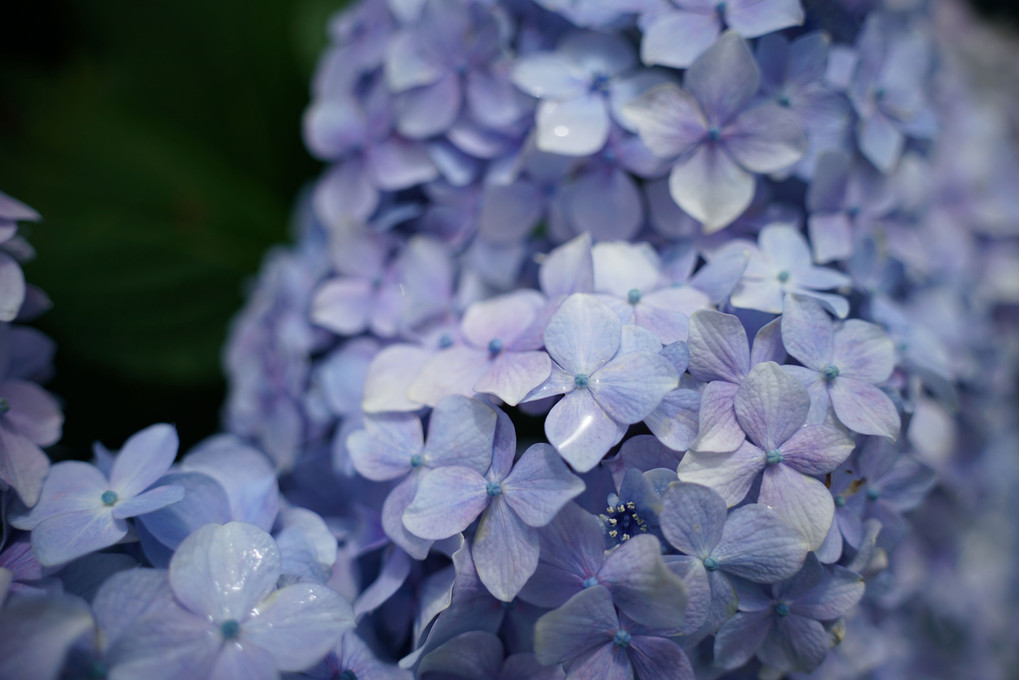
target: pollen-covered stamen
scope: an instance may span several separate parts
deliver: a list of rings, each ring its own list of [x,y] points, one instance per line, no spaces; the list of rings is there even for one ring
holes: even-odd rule
[[[494,357],[500,353],[503,349],[503,343],[501,339],[495,338],[490,341],[488,345],[488,350],[490,355]]]
[[[221,635],[224,640],[233,640],[239,636],[240,629],[239,624],[236,620],[231,619],[223,622],[220,626],[220,631]]]
[[[838,367],[834,365],[830,365],[824,369],[823,373],[826,380],[830,381],[835,379],[840,375],[840,371]]]
[[[785,617],[789,615],[790,611],[788,606],[785,602],[780,602],[775,605],[774,610],[777,616],[781,617]]]
[[[111,490],[106,490],[101,496],[101,500],[104,505],[109,506],[113,506],[118,500],[118,495],[115,491]]]
[[[574,382],[575,386],[579,388],[583,388],[588,387],[589,383],[589,374],[580,373],[575,375]]]
[[[713,572],[718,570],[720,566],[717,560],[712,556],[708,556],[703,560],[703,564],[705,568],[708,572]]]
[[[499,496],[502,492],[501,484],[498,482],[488,482],[486,486],[486,494],[491,497]]]
[[[779,449],[775,448],[766,451],[766,460],[767,464],[771,465],[775,465],[781,463],[783,459],[783,454]]]
[[[0,415],[3,415],[9,411],[10,407],[9,403],[6,399],[0,398]]]
[[[610,504],[606,509],[606,514],[601,517],[606,525],[608,536],[620,542],[624,542],[636,535],[647,532],[648,528],[646,520],[640,516],[633,501],[622,503],[614,493],[609,499]]]
[[[642,292],[638,289],[634,288],[629,290],[627,294],[627,299],[630,305],[634,305],[638,304],[642,298]]]
[[[622,629],[616,630],[613,640],[613,644],[618,647],[624,648],[628,647],[632,639],[630,633]]]

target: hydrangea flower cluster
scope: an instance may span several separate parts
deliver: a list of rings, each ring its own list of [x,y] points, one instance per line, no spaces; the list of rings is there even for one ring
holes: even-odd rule
[[[1015,452],[1019,334],[1019,146],[1005,106],[974,85],[967,46],[986,37],[955,3],[911,0],[801,4],[800,0],[361,0],[334,18],[304,124],[308,148],[329,166],[299,210],[297,245],[272,252],[225,351],[231,386],[225,429],[176,461],[174,428],[157,424],[134,435],[116,455],[97,445],[94,463],[55,464],[36,493],[5,493],[7,539],[0,556],[0,677],[384,678],[685,680],[727,677],[1013,677],[1015,630],[999,611],[1016,596]],[[989,526],[976,522],[988,498],[1002,509]]]

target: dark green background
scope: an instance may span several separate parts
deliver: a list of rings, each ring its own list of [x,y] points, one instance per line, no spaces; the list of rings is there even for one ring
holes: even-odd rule
[[[25,268],[29,280],[47,291],[55,305],[37,324],[58,342],[57,376],[49,388],[66,401],[65,437],[54,456],[86,457],[93,439],[118,447],[127,435],[155,421],[176,422],[186,447],[217,429],[224,390],[219,358],[228,322],[242,303],[242,283],[253,276],[268,245],[288,239],[288,219],[294,195],[319,169],[303,150],[299,127],[314,63],[325,42],[325,20],[344,0],[129,0],[24,0],[3,3],[4,38],[0,42],[0,189],[34,206],[45,218],[28,231],[39,258]],[[981,4],[1016,13],[1014,4],[987,2]]]

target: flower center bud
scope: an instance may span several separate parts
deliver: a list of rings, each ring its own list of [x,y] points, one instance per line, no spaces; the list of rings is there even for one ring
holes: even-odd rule
[[[829,365],[823,372],[825,378],[829,381],[833,380],[840,375],[840,371],[837,366],[833,365]]]
[[[781,270],[776,277],[779,283],[786,283],[790,277],[790,273],[786,270]]]
[[[349,669],[345,670],[337,676],[337,680],[358,680],[356,675],[353,670]]]
[[[777,103],[781,106],[788,109],[791,105],[791,101],[788,96],[783,94],[777,98]]]
[[[594,586],[598,584],[598,578],[592,576],[585,579],[582,583],[583,588],[587,589]]]
[[[773,448],[766,451],[766,460],[769,465],[775,465],[781,463],[783,459],[783,455],[781,451],[777,448]]]
[[[880,491],[875,488],[871,487],[866,490],[866,495],[868,499],[873,501],[878,499],[880,495]]]
[[[719,128],[715,126],[713,126],[708,129],[707,134],[707,139],[712,142],[716,142],[720,140],[721,136],[721,132]]]
[[[86,672],[86,677],[90,680],[105,680],[108,675],[108,667],[101,661],[97,660],[88,665]]]
[[[851,218],[855,218],[859,215],[861,211],[861,207],[858,205],[850,205],[846,210],[847,215]]]
[[[410,464],[412,468],[418,468],[424,465],[423,456],[420,454],[413,454],[410,458]]]
[[[438,341],[438,345],[440,349],[444,349],[452,346],[453,342],[452,338],[447,334],[443,334]]]
[[[609,76],[600,73],[595,75],[591,82],[590,89],[593,92],[602,93],[607,92],[610,80]]]
[[[618,647],[624,648],[628,647],[632,639],[630,634],[626,630],[620,629],[616,631],[613,640],[613,644]]]
[[[0,415],[7,413],[10,409],[9,403],[6,399],[0,398]]]
[[[101,496],[101,500],[104,505],[109,506],[113,506],[118,500],[118,495],[115,491],[111,490],[106,490]]]
[[[776,614],[780,617],[785,617],[789,615],[790,611],[788,605],[784,603],[777,603],[774,609]]]
[[[488,345],[488,350],[491,356],[495,356],[499,354],[503,349],[503,343],[501,339],[495,338],[490,341]]]
[[[498,482],[488,482],[486,486],[486,494],[491,497],[497,496],[501,495],[502,491],[501,484]]]
[[[224,640],[232,640],[238,637],[240,630],[239,623],[235,620],[231,619],[223,622],[220,626],[220,631]]]
[[[718,570],[720,565],[714,557],[710,556],[703,560],[703,564],[705,568],[708,572],[713,572]]]
[[[634,305],[638,304],[641,300],[642,296],[641,290],[635,288],[629,290],[627,294],[627,299],[630,305]]]
[[[575,375],[574,382],[575,386],[579,388],[583,388],[588,386],[589,382],[589,378],[588,374],[579,373]]]
[[[727,2],[718,2],[715,7],[717,12],[719,16],[724,16],[727,6]]]
[[[846,503],[845,497],[841,494],[835,496],[834,502],[837,507],[844,507]]]

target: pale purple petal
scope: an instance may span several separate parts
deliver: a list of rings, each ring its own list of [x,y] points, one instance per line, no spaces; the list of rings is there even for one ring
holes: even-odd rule
[[[569,661],[596,647],[611,647],[610,643],[619,625],[610,593],[604,586],[595,585],[578,593],[563,606],[543,616],[535,623],[534,638],[534,654],[543,665],[557,664]]]
[[[275,471],[266,457],[255,449],[245,445],[229,435],[218,435],[206,440],[185,457],[181,464],[181,470],[201,472],[215,479],[227,493],[233,519],[251,523],[267,531],[272,527],[279,509],[280,497]]]
[[[893,121],[880,112],[875,113],[859,121],[857,130],[860,148],[864,155],[880,170],[886,174],[893,170],[901,155],[905,142],[905,137]]]
[[[480,474],[487,470],[491,461],[493,442],[496,436],[497,412],[482,402],[454,395],[440,402],[431,415],[428,436],[424,451],[425,461],[429,466],[456,465],[471,468]]]
[[[169,584],[166,571],[151,569],[130,569],[115,574],[106,580],[100,587],[93,601],[93,612],[104,637],[104,643],[108,647],[115,643],[120,636],[128,631],[139,621],[149,617],[161,615],[162,611],[173,606],[174,597]]]
[[[503,602],[512,601],[535,571],[538,565],[539,551],[539,540],[537,530],[526,524],[519,518],[510,506],[507,498],[495,497],[491,504],[481,517],[475,537],[472,552],[479,577],[491,594]]]
[[[31,531],[43,521],[70,512],[89,511],[101,505],[100,497],[108,488],[108,480],[96,467],[80,461],[65,461],[51,466],[38,501],[27,513],[10,517],[8,521],[16,528]]]
[[[604,560],[604,525],[597,517],[587,512],[575,503],[568,503],[553,520],[540,530],[540,563],[535,575],[527,584],[521,594],[522,599],[546,608],[554,608],[562,605],[574,594],[582,589],[584,580],[596,575]]]
[[[819,263],[824,263],[836,260],[844,260],[852,254],[852,227],[849,219],[844,213],[824,214],[815,213],[809,216],[808,227],[815,260]]]
[[[446,130],[456,119],[460,113],[462,102],[460,76],[451,72],[433,83],[403,92],[396,100],[396,127],[401,134],[413,139],[424,139],[438,134]]]
[[[634,126],[643,142],[651,152],[663,158],[688,155],[702,143],[707,131],[707,124],[700,106],[695,98],[675,84],[667,83],[649,90],[624,106],[623,112],[629,123]]]
[[[94,631],[94,623],[87,604],[78,598],[67,596],[53,597],[28,597],[12,600],[0,613],[0,677],[30,680],[53,680],[60,677],[66,656],[74,644]]]
[[[172,425],[158,424],[149,427],[131,436],[125,443],[116,457],[110,476],[110,487],[123,497],[135,496],[149,487],[167,471],[177,455],[179,441],[176,430]]]
[[[562,100],[572,99],[583,95],[589,86],[588,79],[567,61],[557,54],[538,53],[520,57],[515,64],[512,75],[512,82],[522,90],[535,97]]]
[[[783,462],[802,473],[810,475],[822,475],[832,472],[847,459],[856,445],[851,439],[836,429],[820,425],[807,425],[800,429],[781,446]]]
[[[45,520],[33,529],[31,536],[33,551],[42,566],[55,566],[115,544],[128,534],[128,525],[126,521],[113,518],[112,513],[97,500],[93,510],[82,510],[59,515]]]
[[[406,344],[394,344],[382,349],[371,362],[364,383],[364,395],[361,406],[366,413],[379,413],[389,411],[415,411],[421,408],[421,404],[410,399],[407,394],[410,385],[416,378],[421,368],[432,355],[432,350],[414,345]]]
[[[591,377],[589,389],[592,396],[608,415],[620,423],[629,424],[641,421],[656,408],[666,394],[678,387],[678,375],[673,365],[662,355],[639,351],[620,355],[599,369]]]
[[[494,394],[510,406],[515,406],[535,388],[542,384],[550,376],[551,364],[548,354],[539,350],[529,352],[508,352],[502,354],[490,362],[487,369],[473,386],[475,392]]]
[[[806,557],[808,546],[800,532],[788,525],[775,510],[756,504],[751,504],[732,511],[727,520],[720,539],[713,553],[722,570],[758,583],[774,583],[791,577],[798,572]]]
[[[850,429],[858,433],[884,436],[894,440],[899,433],[901,422],[897,408],[888,396],[878,388],[861,380],[839,377],[833,381],[829,387],[829,395],[832,407],[841,422]]]
[[[541,151],[569,156],[585,156],[595,153],[603,147],[608,138],[610,122],[605,102],[598,93],[587,93],[577,98],[563,101],[544,100],[539,102],[536,113],[536,146]]]
[[[59,405],[54,397],[34,383],[17,379],[10,379],[0,382],[0,397],[8,401],[8,409],[4,416],[5,424],[11,427],[34,443],[40,446],[48,446],[59,441],[64,418]]]
[[[754,177],[735,163],[722,146],[709,143],[700,146],[690,159],[673,167],[669,177],[670,194],[677,204],[694,218],[702,222],[706,233],[712,233],[726,227],[749,207],[753,198],[755,187]]]
[[[777,667],[811,671],[823,661],[831,644],[831,636],[819,622],[802,616],[793,614],[777,620],[768,637],[758,650],[758,658],[765,663]]]
[[[563,198],[568,217],[577,232],[588,231],[596,240],[629,239],[636,235],[643,222],[644,212],[639,188],[633,178],[627,173],[611,165],[594,167],[580,174],[564,189]]]
[[[763,362],[770,361],[781,364],[786,360],[786,351],[782,342],[780,326],[782,318],[778,318],[763,326],[755,335],[750,357],[750,366]]]
[[[727,513],[725,500],[716,492],[709,488],[695,484],[681,483],[671,485],[662,496],[664,506],[659,516],[662,533],[675,548],[691,556],[703,558],[709,556],[721,539]]]
[[[746,169],[756,173],[770,173],[789,167],[803,157],[807,149],[807,139],[798,115],[776,104],[764,103],[744,111],[722,132],[726,149],[738,163]]]
[[[755,38],[785,28],[802,25],[804,21],[804,10],[799,0],[727,0],[725,7],[725,18],[727,25],[746,38]]]
[[[398,414],[384,414],[376,416],[369,416],[364,419],[364,429],[353,432],[347,439],[346,445],[355,468],[362,476],[375,481],[383,481],[397,478],[410,471],[410,456],[420,452],[423,445],[423,433],[420,420],[416,415]]]
[[[394,543],[416,559],[423,560],[427,555],[433,542],[410,533],[403,524],[403,516],[414,497],[420,477],[418,474],[411,474],[394,488],[385,499],[382,510],[382,526],[386,534]]]
[[[701,54],[713,44],[721,30],[721,23],[716,12],[705,13],[677,11],[663,11],[651,13],[639,21],[642,30],[641,61],[648,66],[660,65],[686,69]]]
[[[860,575],[838,565],[828,568],[827,578],[819,585],[796,597],[791,604],[790,610],[797,614],[822,621],[833,620],[843,615],[861,599],[864,591],[864,583]]]
[[[690,353],[690,373],[696,378],[705,382],[721,380],[738,384],[750,370],[750,350],[745,329],[737,317],[711,310],[700,310],[691,314],[688,342]]]
[[[117,502],[112,509],[112,515],[114,519],[125,519],[147,514],[179,502],[185,497],[185,487],[169,485],[154,488],[136,496]]]
[[[490,498],[486,493],[486,480],[472,469],[453,465],[438,468],[425,473],[419,482],[413,500],[404,513],[403,521],[406,528],[419,537],[432,540],[447,538],[461,532],[474,521],[489,503]]]
[[[490,356],[487,349],[479,349],[464,345],[460,345],[441,350],[426,361],[409,387],[407,393],[409,398],[422,404],[434,406],[444,399],[452,395],[458,395],[467,398],[475,395],[474,385],[484,374],[490,362]]]
[[[316,213],[324,223],[334,224],[344,219],[366,220],[375,210],[380,200],[379,192],[372,182],[361,157],[355,157],[334,166],[325,173],[316,186],[313,199]]]
[[[551,446],[539,443],[528,448],[502,483],[502,494],[508,504],[525,523],[534,527],[542,527],[549,523],[567,503],[584,490],[584,483],[570,472]]]
[[[25,299],[26,286],[23,272],[19,263],[6,252],[0,251],[0,292],[0,321],[5,322],[13,321],[17,316]]]
[[[838,367],[840,376],[850,377],[873,383],[879,383],[888,379],[895,367],[895,348],[891,339],[880,326],[857,319],[851,319],[844,322],[834,333],[834,347],[832,363]]]
[[[544,211],[545,203],[538,186],[526,180],[521,180],[510,184],[502,184],[490,183],[485,186],[478,224],[479,231],[488,240],[494,243],[515,243],[526,235],[539,221]]]
[[[698,434],[698,419],[701,408],[701,398],[696,391],[686,389],[678,389],[667,394],[657,408],[643,420],[658,440],[667,447],[676,451],[684,451],[691,447]]]
[[[321,658],[336,644],[343,632],[354,627],[354,616],[350,604],[339,594],[326,586],[314,583],[300,583],[285,587],[272,593],[259,604],[256,615],[243,622],[241,640],[251,642],[269,652],[280,670],[295,671],[305,669]]]
[[[419,143],[394,136],[375,145],[365,152],[365,171],[379,189],[392,191],[406,188],[438,178],[438,170],[430,159],[426,147]]]
[[[803,386],[774,362],[765,362],[754,366],[735,395],[734,406],[739,423],[752,441],[764,450],[778,448],[795,433],[805,422],[811,406],[810,396]]]
[[[624,542],[607,556],[604,564],[598,573],[596,580],[610,590],[614,602],[621,612],[638,623],[653,629],[674,631],[683,626],[687,599],[684,582],[669,570],[661,558],[662,547],[657,538],[650,535],[637,535]]]
[[[683,85],[698,101],[711,125],[726,126],[739,112],[746,108],[758,91],[760,80],[758,67],[744,40],[734,31],[729,30],[722,34],[709,49],[699,56],[686,72]]]
[[[566,395],[554,405],[546,418],[544,428],[549,441],[572,467],[579,472],[586,472],[593,468],[610,448],[622,438],[627,427],[618,423],[606,414],[594,399],[589,389],[578,389]]]
[[[745,434],[737,419],[734,407],[735,396],[739,388],[738,384],[721,381],[717,381],[707,384],[700,396],[699,426],[697,438],[691,445],[691,449],[699,451],[716,452],[726,452],[735,451],[745,440]]]
[[[37,505],[50,465],[48,457],[37,445],[24,436],[0,426],[0,480],[15,490],[24,505],[31,507]]]
[[[222,646],[215,660],[215,663],[206,680],[238,680],[242,677],[246,680],[274,680],[279,677],[273,657],[268,651],[255,644],[227,644]]]
[[[244,621],[262,600],[275,589],[281,570],[281,560],[278,548],[270,535],[256,526],[242,522],[232,522],[225,525],[208,524],[198,530],[183,541],[174,554],[169,566],[170,584],[178,600],[192,612],[208,616],[216,621],[231,620]]]
[[[730,453],[702,453],[691,451],[687,452],[677,469],[679,480],[707,486],[715,490],[725,499],[727,506],[731,507],[739,503],[747,494],[753,482],[766,464],[764,453],[760,449],[745,441],[739,448]]]
[[[311,320],[316,324],[343,335],[354,335],[364,330],[367,325],[374,297],[372,283],[368,279],[348,278],[337,278],[326,282],[316,292],[312,301]]]
[[[539,273],[540,289],[550,298],[581,292],[591,292],[593,288],[593,264],[591,250],[592,240],[590,234],[584,233],[549,252],[543,261]]]
[[[637,678],[652,678],[663,680],[694,680],[695,676],[692,667],[682,648],[674,641],[663,637],[635,636],[628,648],[628,654]]]
[[[232,519],[228,496],[222,486],[211,477],[200,472],[182,472],[176,471],[165,476],[160,480],[165,484],[179,487],[185,490],[185,502],[177,503],[141,517],[140,521],[146,531],[158,541],[169,548],[174,549],[191,533],[207,523],[226,523]]]
[[[739,612],[721,626],[716,635],[714,646],[715,666],[729,670],[738,668],[751,659],[766,637],[771,627],[770,619],[773,617],[770,611],[755,611],[751,612]]]
[[[446,68],[422,45],[418,35],[408,30],[399,32],[390,38],[385,60],[385,70],[386,82],[391,92],[397,93],[415,87],[436,82],[444,73]]]
[[[830,493],[823,483],[811,477],[806,476],[781,463],[774,465],[769,465],[765,470],[758,502],[773,509],[787,522],[804,536],[810,550],[815,550],[823,544],[834,517],[834,504]]]
[[[544,333],[544,341],[548,352],[555,361],[569,373],[590,375],[614,356],[619,346],[621,325],[617,315],[607,306],[592,296],[584,294],[575,294],[566,299],[549,321]]]

